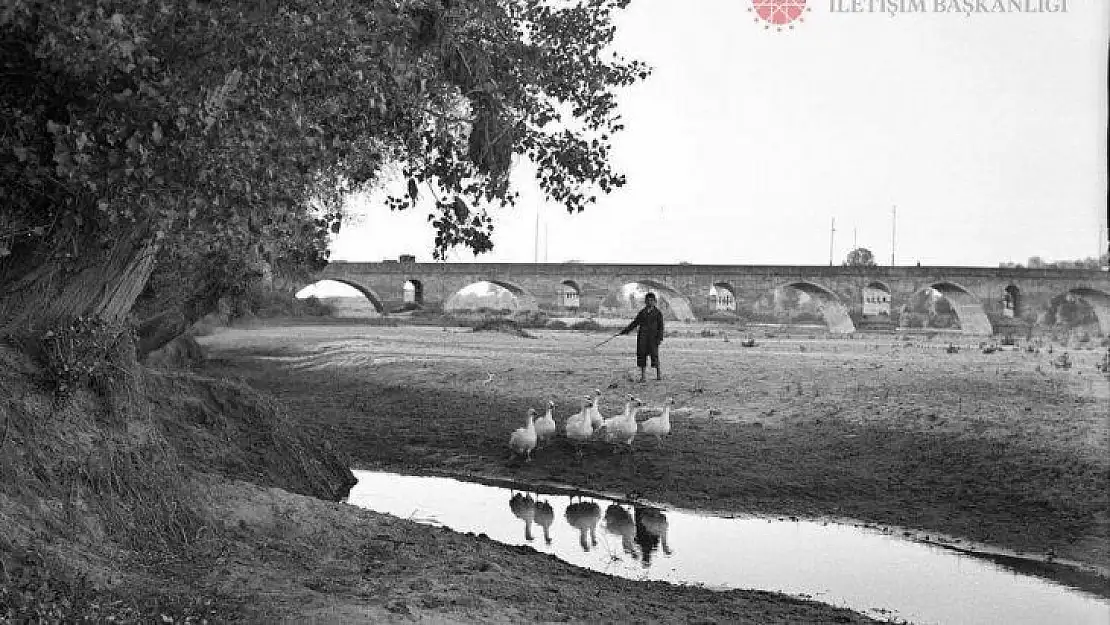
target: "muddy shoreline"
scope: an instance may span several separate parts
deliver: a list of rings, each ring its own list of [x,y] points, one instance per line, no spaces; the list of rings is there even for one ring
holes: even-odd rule
[[[538,339],[444,328],[287,325],[230,330],[202,339],[212,360],[202,368],[207,375],[235,378],[276,396],[304,429],[349,456],[352,468],[535,485],[560,491],[562,487],[717,514],[844,520],[948,548],[992,554],[1003,566],[1040,568],[1035,573],[1104,594],[1107,588],[1110,464],[1107,452],[1107,381],[1091,374],[1096,353],[1074,355],[1078,371],[1053,371],[1048,356],[1020,351],[948,354],[933,344],[897,345],[888,340],[787,339],[762,341],[752,350],[717,339],[692,336],[668,339],[669,377],[663,383],[633,384],[627,354],[590,352],[594,336],[572,332],[538,332]],[[660,449],[654,441],[638,441],[634,454],[615,453],[603,443],[592,444],[579,462],[569,446],[556,444],[538,451],[532,463],[509,460],[504,442],[527,408],[555,399],[559,422],[572,410],[572,399],[595,388],[602,388],[604,413],[612,414],[629,391],[645,399],[647,416],[669,396],[677,398],[673,434]]]
[[[512,478],[429,468],[421,468],[402,471],[396,467],[379,465],[359,465],[352,469],[420,476],[445,477],[479,484],[509,488],[545,495],[582,496],[612,501],[619,504],[648,506],[666,511],[675,510],[724,518],[752,518],[825,522],[875,530],[891,535],[898,535],[910,541],[939,547],[982,559],[994,561],[1015,571],[1028,571],[1040,577],[1055,580],[1105,598],[1110,598],[1110,567],[1036,553],[1027,553],[969,540],[959,537],[894,525],[869,523],[860,519],[827,515],[787,515],[753,510],[745,511],[704,508],[686,508],[670,503],[609,491],[584,488],[566,484],[544,481],[523,482]]]

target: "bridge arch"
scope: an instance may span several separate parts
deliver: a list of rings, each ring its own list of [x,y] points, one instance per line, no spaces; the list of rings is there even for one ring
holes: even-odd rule
[[[559,305],[564,308],[577,309],[581,307],[581,286],[574,280],[567,279],[562,281],[559,288]]]
[[[468,308],[465,291],[470,288],[484,283],[498,287],[511,294],[513,305],[508,307],[519,311],[526,310],[538,310],[537,300],[532,294],[518,285],[501,279],[484,277],[475,280],[456,291],[444,301],[444,310],[458,310]]]
[[[958,320],[963,333],[982,336],[990,336],[993,332],[993,327],[980,301],[963,286],[953,282],[943,281],[930,284],[931,288],[937,291],[949,301]]]
[[[1110,335],[1110,294],[1095,288],[1084,286],[1070,288],[1066,294],[1072,296],[1080,298],[1091,306],[1098,321],[1100,332],[1104,335]]]
[[[659,307],[668,317],[672,316],[679,321],[693,321],[697,319],[689,300],[681,293],[675,289],[656,281],[648,279],[634,279],[623,283],[608,293],[599,308],[599,313],[625,316],[630,312],[635,313],[642,305],[642,295],[648,291],[656,293],[659,302]],[[642,292],[637,299],[637,292]],[[629,286],[635,287],[629,290]]]
[[[849,309],[832,290],[810,281],[795,281],[781,285],[796,289],[810,296],[818,301],[818,309],[827,326],[830,333],[837,334],[847,334],[855,332],[856,328],[849,315]]]
[[[354,289],[367,299],[378,313],[384,315],[388,314],[384,306],[380,297],[371,289],[351,280],[341,278],[329,277],[317,281],[305,287],[310,286],[329,281],[339,283]]]
[[[422,280],[411,278],[406,280],[402,287],[403,291],[403,304],[415,304],[421,306],[424,304],[424,288]]]
[[[862,307],[864,316],[890,316],[891,310],[892,291],[886,283],[876,280],[869,283],[863,290],[861,295],[862,299]]]
[[[731,312],[735,313],[737,309],[737,300],[735,288],[729,282],[716,282],[710,287],[709,294],[709,309],[711,313],[726,312]]]
[[[1002,298],[1002,316],[1010,318],[1020,318],[1022,310],[1021,293],[1019,287],[1011,283],[1003,289]]]

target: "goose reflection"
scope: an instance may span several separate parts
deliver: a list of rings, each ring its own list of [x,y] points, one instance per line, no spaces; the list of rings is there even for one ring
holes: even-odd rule
[[[536,505],[535,501],[530,495],[519,493],[515,493],[510,497],[509,505],[512,512],[515,516],[525,522],[525,538],[528,542],[533,540],[532,527],[536,514]]]
[[[645,569],[650,566],[652,553],[661,547],[664,554],[670,556],[672,552],[667,541],[669,525],[665,514],[659,509],[641,506],[635,506],[636,542],[642,548],[643,558],[642,564]]]
[[[622,507],[616,504],[612,504],[607,507],[605,515],[606,531],[621,538],[623,550],[635,558],[639,559],[639,553],[635,542],[636,532],[636,524],[631,514]]]
[[[589,551],[591,547],[598,544],[596,536],[596,526],[601,518],[601,510],[597,503],[580,501],[574,504],[572,499],[572,503],[568,505],[565,511],[565,517],[569,524],[577,529],[580,535],[580,544],[584,551]]]
[[[542,527],[545,543],[549,545],[552,544],[550,529],[554,521],[554,508],[545,500],[536,503],[534,521]]]

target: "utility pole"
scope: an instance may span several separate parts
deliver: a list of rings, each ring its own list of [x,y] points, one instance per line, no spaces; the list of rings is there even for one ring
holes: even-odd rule
[[[538,263],[539,224],[539,207],[537,204],[536,211],[535,229],[534,252],[534,263]]]
[[[1099,234],[1099,242],[1097,250],[1096,259],[1099,263],[1101,269],[1101,261],[1104,243],[1107,247],[1107,251],[1110,252],[1110,232],[1106,232],[1106,227],[1100,223]]]
[[[855,226],[853,229],[853,250],[858,249],[857,229]]]
[[[830,232],[830,246],[829,265],[832,266],[833,264],[834,242],[835,230],[835,217],[832,217],[831,221]]]
[[[544,225],[544,240],[545,248],[544,259],[544,263],[549,263],[549,258],[548,254],[549,250],[549,225],[545,220]]]
[[[895,262],[896,230],[896,204],[892,208],[892,234],[891,265],[892,267],[895,266]]]

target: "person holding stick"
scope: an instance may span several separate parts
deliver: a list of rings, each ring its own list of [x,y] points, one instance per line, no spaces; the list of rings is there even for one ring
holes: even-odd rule
[[[659,345],[663,342],[664,322],[662,313],[656,306],[656,295],[650,291],[645,297],[645,305],[638,313],[633,321],[617,335],[625,335],[638,327],[636,360],[641,374],[639,382],[644,383],[647,360],[650,356],[651,366],[656,369],[656,380],[662,380],[659,353]]]

